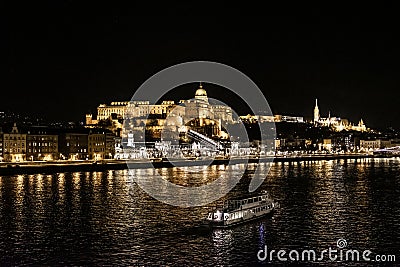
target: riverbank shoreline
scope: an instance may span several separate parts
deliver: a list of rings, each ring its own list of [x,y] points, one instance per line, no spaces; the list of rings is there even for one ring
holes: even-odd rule
[[[258,158],[254,157],[246,158],[237,157],[229,159],[177,160],[150,161],[140,160],[134,160],[130,161],[122,160],[104,160],[99,162],[87,161],[71,161],[67,162],[63,161],[51,162],[32,162],[10,163],[0,163],[0,176],[20,174],[32,174],[43,173],[47,174],[64,172],[91,171],[102,171],[111,170],[134,169],[160,168],[194,166],[238,164],[249,162],[249,163],[268,162],[272,160],[275,162],[292,162],[315,161],[329,160],[354,159],[372,158],[375,156],[368,154],[341,154],[337,155],[312,155],[293,157],[284,157],[280,156],[276,157],[262,157]]]

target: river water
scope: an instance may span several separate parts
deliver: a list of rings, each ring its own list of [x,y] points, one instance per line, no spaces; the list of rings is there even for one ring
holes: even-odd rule
[[[400,159],[372,159],[315,161],[311,162],[273,163],[264,183],[257,191],[268,190],[273,198],[279,202],[280,206],[273,215],[229,229],[201,231],[197,226],[207,214],[209,207],[182,208],[164,204],[154,199],[137,186],[132,176],[143,178],[150,184],[156,173],[175,183],[186,186],[194,186],[224,176],[228,177],[243,169],[246,165],[196,167],[198,172],[193,173],[187,168],[174,168],[93,172],[58,173],[51,175],[20,175],[0,177],[0,266],[12,265],[81,266],[91,265],[158,266],[241,266],[285,265],[289,263],[280,261],[275,254],[273,258],[261,260],[256,255],[267,246],[268,253],[272,250],[285,250],[287,259],[289,251],[311,249],[319,253],[327,248],[337,249],[337,239],[344,239],[347,243],[346,249],[360,250],[360,254],[365,250],[372,251],[368,258],[373,259],[375,255],[395,255],[397,260],[386,265],[400,264]],[[321,260],[302,262],[294,261],[295,266],[300,264],[328,266],[369,266],[372,262],[345,260],[331,260],[326,256]],[[248,187],[255,165],[250,163],[244,176],[236,186],[224,199],[249,196]]]

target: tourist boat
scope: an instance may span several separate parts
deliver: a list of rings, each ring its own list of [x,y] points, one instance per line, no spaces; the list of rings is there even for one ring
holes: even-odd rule
[[[278,204],[271,199],[269,195],[265,190],[259,195],[243,199],[229,200],[225,201],[222,206],[218,207],[218,206],[209,213],[207,218],[204,220],[203,225],[204,226],[216,228],[223,228],[232,226],[240,224],[249,221],[257,219],[268,214],[272,213],[278,205]]]

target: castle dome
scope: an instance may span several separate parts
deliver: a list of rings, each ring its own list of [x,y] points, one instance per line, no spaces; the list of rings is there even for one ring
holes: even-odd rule
[[[196,90],[195,96],[205,96],[206,98],[207,94],[206,92],[202,87],[202,86],[200,83],[199,89]]]

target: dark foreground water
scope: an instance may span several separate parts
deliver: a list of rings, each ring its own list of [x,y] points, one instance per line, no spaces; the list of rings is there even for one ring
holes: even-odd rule
[[[271,216],[230,229],[207,231],[201,231],[196,227],[208,212],[208,207],[180,208],[161,203],[149,196],[134,183],[130,174],[145,178],[150,184],[155,172],[151,170],[61,173],[52,175],[24,175],[0,177],[0,266],[12,265],[81,266],[91,265],[160,266],[238,266],[294,264],[342,266],[364,265],[369,266],[373,262],[363,262],[361,253],[367,249],[373,252],[368,257],[375,260],[375,255],[396,255],[396,262],[387,262],[381,265],[400,265],[400,159],[366,159],[361,160],[344,160],[292,163],[274,163],[260,190],[265,188],[280,204],[280,208]],[[315,249],[318,258],[324,249],[337,249],[337,239],[346,239],[348,249],[359,250],[361,262],[345,261],[331,261],[326,254],[323,260],[313,262],[280,262],[275,253],[272,260],[260,261],[257,257],[259,249],[286,250],[286,259],[291,250],[302,251],[306,249]],[[182,185],[191,185],[224,175],[229,176],[241,170],[243,164],[231,167],[223,166],[198,167],[197,173],[189,173],[187,169],[171,168],[158,170],[165,178]],[[248,171],[241,181],[226,197],[231,198],[248,195],[247,189],[254,165],[250,165]]]

